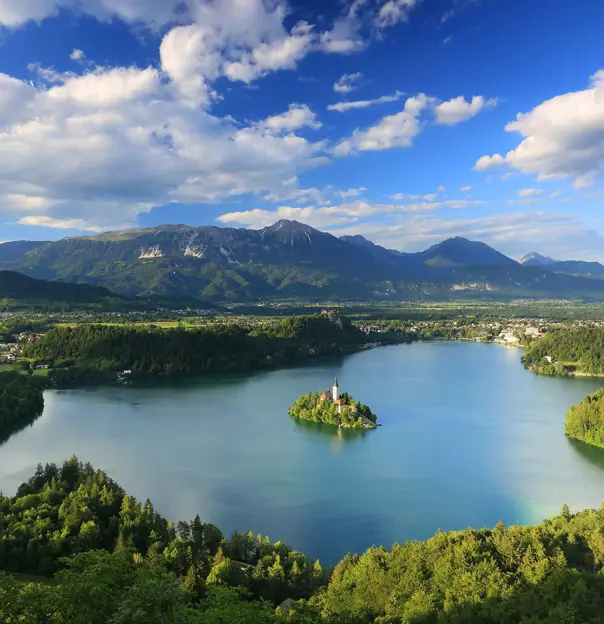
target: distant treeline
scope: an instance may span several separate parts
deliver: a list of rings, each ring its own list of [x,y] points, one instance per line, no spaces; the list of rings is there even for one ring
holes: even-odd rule
[[[37,342],[26,347],[23,354],[37,362],[47,364],[56,369],[75,367],[80,370],[115,371],[130,369],[135,374],[173,374],[202,372],[248,371],[293,363],[317,355],[339,353],[356,348],[368,340],[367,336],[353,325],[347,318],[339,315],[318,314],[313,316],[291,317],[257,329],[235,325],[214,325],[192,329],[178,328],[168,329],[150,326],[79,325],[74,327],[58,327],[50,331]],[[54,372],[50,375],[60,379],[61,373]]]
[[[0,621],[56,624],[77,623],[214,624],[397,624],[460,624],[466,622],[489,624],[559,624],[601,624],[604,605],[604,510],[586,511],[573,515],[565,505],[561,514],[536,526],[507,528],[501,522],[493,529],[440,532],[426,541],[395,544],[391,551],[374,546],[361,555],[347,554],[328,575],[320,564],[278,542],[237,532],[227,540],[218,528],[199,519],[174,525],[158,514],[150,501],[140,504],[104,473],[72,459],[61,465],[39,466],[34,476],[19,488],[14,497],[0,497],[0,569],[11,574],[0,574]],[[14,573],[55,575],[55,583],[28,582]],[[275,607],[288,598],[282,609]]]
[[[522,359],[525,366],[541,374],[562,375],[577,373],[596,375],[604,374],[604,327],[594,328],[581,327],[577,328],[563,329],[546,334],[543,338],[532,342],[528,347]],[[546,358],[551,358],[551,362]]]
[[[580,403],[572,406],[567,414],[565,426],[567,436],[580,440],[588,444],[604,448],[604,390],[601,390],[588,396]]]
[[[43,392],[44,382],[38,378],[30,377],[14,372],[0,373],[0,440],[5,436],[6,432],[10,431],[17,427],[33,422],[42,413],[44,406]]]

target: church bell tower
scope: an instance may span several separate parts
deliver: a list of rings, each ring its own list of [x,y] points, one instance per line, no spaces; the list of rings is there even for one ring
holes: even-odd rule
[[[333,401],[335,402],[339,400],[339,386],[337,377],[336,375],[333,387],[332,392]]]

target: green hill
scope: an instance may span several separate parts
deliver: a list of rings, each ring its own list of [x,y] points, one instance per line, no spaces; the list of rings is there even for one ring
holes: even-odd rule
[[[80,309],[119,310],[150,310],[158,307],[185,308],[212,308],[213,306],[191,299],[174,299],[158,297],[144,299],[121,296],[103,287],[84,284],[68,283],[35,279],[13,271],[0,271],[0,306],[3,310],[26,309]]]

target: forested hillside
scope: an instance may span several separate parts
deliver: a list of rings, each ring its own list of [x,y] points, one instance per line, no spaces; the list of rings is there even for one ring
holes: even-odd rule
[[[536,372],[543,374],[562,375],[582,373],[592,375],[604,375],[604,327],[596,328],[581,327],[581,328],[562,329],[547,334],[541,339],[532,342],[527,349],[522,359],[524,365]]]
[[[216,527],[199,519],[174,525],[157,513],[150,501],[140,504],[105,474],[72,458],[61,466],[39,466],[36,474],[11,497],[0,498],[0,569],[11,574],[0,574],[0,621],[8,623],[87,624],[113,623],[176,624],[369,624],[374,623],[453,624],[470,623],[601,624],[604,605],[604,510],[573,514],[565,507],[561,514],[534,527],[506,527],[500,523],[494,528],[437,534],[425,542],[408,542],[388,550],[374,547],[361,555],[346,555],[327,576],[320,564],[278,542],[238,532],[227,540]],[[15,573],[55,575],[55,583],[23,582]],[[287,614],[274,608],[287,598],[294,599]]]
[[[182,328],[166,329],[150,326],[81,325],[73,327],[58,327],[50,331],[36,343],[26,347],[25,356],[54,367],[53,376],[61,375],[60,370],[72,366],[82,369],[95,369],[109,372],[130,369],[136,374],[167,374],[227,371],[244,371],[292,363],[316,355],[341,352],[367,342],[367,337],[346,318],[339,315],[318,314],[305,317],[293,317],[256,329],[235,325],[214,325],[209,327],[188,329]]]
[[[604,448],[604,390],[601,390],[588,396],[580,403],[572,406],[567,414],[566,419],[565,428],[567,436],[577,439],[592,445]]]
[[[0,440],[16,426],[33,422],[42,413],[44,406],[43,392],[44,381],[38,378],[21,375],[17,372],[0,373]]]

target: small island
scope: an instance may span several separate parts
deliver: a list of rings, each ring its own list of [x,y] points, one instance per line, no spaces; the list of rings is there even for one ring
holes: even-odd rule
[[[336,376],[333,387],[325,392],[315,393],[309,393],[299,398],[289,409],[289,413],[292,417],[337,426],[341,428],[372,429],[377,427],[377,418],[369,407],[356,401],[347,393],[340,393],[338,381]]]
[[[582,402],[571,407],[566,417],[565,430],[568,437],[579,440],[591,445],[604,448],[604,389],[586,397]]]

